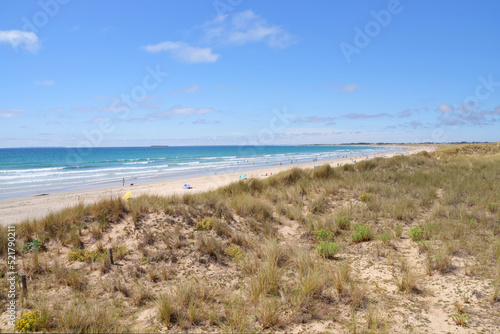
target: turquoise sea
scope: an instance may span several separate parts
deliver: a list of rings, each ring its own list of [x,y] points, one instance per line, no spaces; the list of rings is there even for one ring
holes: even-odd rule
[[[182,178],[199,175],[220,173],[285,164],[307,162],[339,158],[346,156],[350,157],[401,150],[400,148],[347,146],[201,146],[177,147],[69,148],[14,148],[0,149],[0,198],[6,198],[111,185],[120,185],[124,177],[127,184],[167,179]]]

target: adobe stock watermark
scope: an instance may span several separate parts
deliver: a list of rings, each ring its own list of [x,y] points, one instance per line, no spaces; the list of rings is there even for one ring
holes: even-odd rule
[[[115,119],[122,120],[126,120],[129,116],[132,109],[136,108],[139,103],[145,100],[148,96],[148,92],[155,90],[164,80],[169,74],[162,71],[157,63],[155,70],[149,66],[145,68],[147,73],[143,78],[141,84],[133,87],[128,94],[123,94],[112,103],[108,108],[109,111],[115,114]],[[89,130],[85,129],[81,131],[85,139],[79,142],[77,148],[70,148],[66,157],[66,163],[69,165],[74,165],[82,162],[82,157],[87,156],[92,148],[102,145],[105,135],[113,132],[115,128],[111,119],[107,118],[99,120],[97,128]]]
[[[67,5],[71,0],[39,0],[38,4],[41,10],[36,12],[29,18],[24,16],[20,19],[23,23],[22,28],[23,31],[32,32],[36,34],[40,28],[42,28],[48,24],[51,18],[53,18],[59,13],[61,6]]]
[[[225,15],[231,12],[244,1],[242,0],[214,0],[212,4],[218,16]]]
[[[404,10],[399,0],[389,0],[387,4],[387,9],[383,9],[378,11],[370,10],[370,14],[373,19],[369,21],[361,28],[357,26],[353,27],[355,33],[352,44],[345,42],[341,42],[339,46],[347,63],[351,63],[353,54],[358,54],[371,43],[372,39],[376,37],[381,33],[382,29],[387,27],[391,23],[393,16],[400,14]]]

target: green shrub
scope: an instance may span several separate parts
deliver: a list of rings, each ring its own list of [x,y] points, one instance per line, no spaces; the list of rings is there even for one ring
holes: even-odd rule
[[[335,236],[334,232],[327,230],[323,229],[319,229],[321,230],[314,231],[314,233],[318,241],[329,241],[333,240]]]
[[[359,242],[368,241],[372,239],[373,235],[372,231],[370,227],[363,224],[356,224],[355,227],[354,231],[351,235],[352,240],[357,243]]]
[[[417,242],[423,239],[424,233],[424,231],[419,227],[412,227],[409,232],[409,236],[413,241]]]
[[[26,242],[24,244],[22,250],[22,252],[26,253],[40,250],[42,246],[42,243],[38,240],[32,240],[34,241]]]
[[[315,246],[317,250],[320,255],[326,258],[333,258],[340,250],[340,246],[335,243],[336,242],[326,241],[320,241],[319,243],[315,245]]]

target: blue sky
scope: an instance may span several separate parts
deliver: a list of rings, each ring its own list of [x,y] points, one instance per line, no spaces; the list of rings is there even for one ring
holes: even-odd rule
[[[500,122],[500,2],[402,0],[378,1],[267,1],[231,0],[136,1],[52,0],[26,1],[6,0],[0,3],[0,147],[47,146],[143,146],[159,144],[172,145],[265,145],[357,142],[498,141]]]

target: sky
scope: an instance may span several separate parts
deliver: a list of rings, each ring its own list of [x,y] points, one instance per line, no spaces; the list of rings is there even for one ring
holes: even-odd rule
[[[472,1],[391,0],[349,1],[180,0],[120,1],[72,0],[2,0],[0,4],[0,147],[72,147],[182,145],[256,145],[333,144],[353,142],[407,142],[499,141],[500,117],[500,2],[496,0]]]

